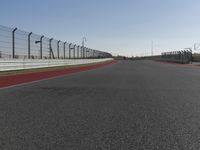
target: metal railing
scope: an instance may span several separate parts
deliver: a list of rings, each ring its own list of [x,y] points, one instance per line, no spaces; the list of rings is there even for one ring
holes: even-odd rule
[[[108,58],[113,56],[109,53],[93,49],[78,45],[58,40],[53,39],[55,38],[50,38],[30,32],[26,32],[21,30],[17,28],[11,28],[0,25],[0,58],[13,59],[67,59],[74,59],[95,58]]]

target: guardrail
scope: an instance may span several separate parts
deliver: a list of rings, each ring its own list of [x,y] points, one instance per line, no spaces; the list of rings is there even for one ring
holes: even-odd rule
[[[50,67],[65,66],[77,65],[84,64],[95,63],[102,62],[106,61],[113,60],[112,58],[103,58],[101,59],[37,59],[39,60],[35,59],[0,59],[0,71],[4,71],[19,70],[29,69],[40,68]]]

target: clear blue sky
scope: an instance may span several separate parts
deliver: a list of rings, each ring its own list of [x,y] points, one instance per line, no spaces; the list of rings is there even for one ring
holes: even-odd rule
[[[101,50],[107,50],[115,54],[132,55],[139,55],[150,54],[151,48],[151,41],[154,40],[154,54],[158,54],[162,51],[178,50],[187,47],[193,47],[193,43],[200,41],[200,0],[0,0],[0,24],[3,25],[13,27],[17,27],[26,31],[33,31],[34,33],[43,34],[49,37],[80,44],[83,36],[87,36],[87,46]]]

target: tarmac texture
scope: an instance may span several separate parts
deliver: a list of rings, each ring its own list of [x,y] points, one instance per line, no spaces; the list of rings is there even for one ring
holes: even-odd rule
[[[144,60],[142,61],[120,61],[115,64],[93,70],[73,74],[69,74],[61,77],[10,88],[0,89],[0,150],[200,150],[200,68],[196,67],[190,67]]]

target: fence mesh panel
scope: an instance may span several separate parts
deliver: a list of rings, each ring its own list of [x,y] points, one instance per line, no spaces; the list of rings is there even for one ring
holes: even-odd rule
[[[31,32],[27,32],[16,28],[15,29],[0,25],[0,58],[9,59],[58,59],[81,58],[100,58],[102,57],[107,58],[113,56],[109,53],[101,51],[95,52],[95,50],[84,48],[83,47],[78,45],[72,44],[62,41],[56,40],[36,34]]]

